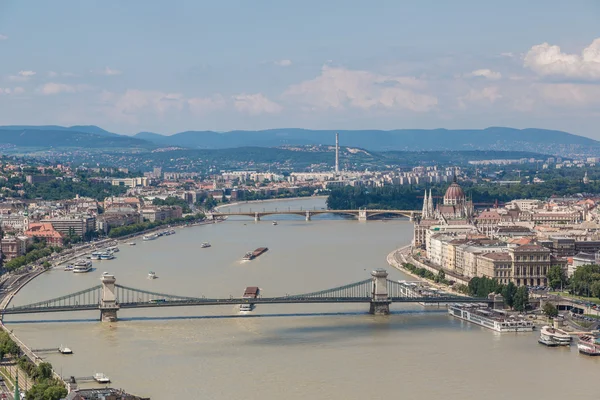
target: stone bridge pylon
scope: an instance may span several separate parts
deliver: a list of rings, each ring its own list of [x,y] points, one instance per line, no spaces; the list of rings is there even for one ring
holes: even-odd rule
[[[386,315],[390,313],[389,308],[391,301],[388,293],[387,278],[388,274],[385,269],[375,269],[371,274],[372,278],[372,289],[370,307],[369,313],[376,315]]]
[[[101,321],[106,322],[117,322],[117,312],[120,308],[117,302],[115,287],[116,277],[106,273],[102,275],[101,282],[102,284],[100,305]]]

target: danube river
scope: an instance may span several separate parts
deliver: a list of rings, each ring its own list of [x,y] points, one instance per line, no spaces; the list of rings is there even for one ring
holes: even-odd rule
[[[343,305],[260,305],[249,316],[240,316],[234,306],[125,310],[119,312],[119,323],[98,323],[99,311],[7,317],[5,322],[24,342],[34,348],[69,346],[75,354],[69,357],[51,353],[46,357],[63,376],[88,376],[101,371],[114,380],[112,385],[157,400],[180,398],[226,400],[233,399],[256,400],[344,399],[351,400],[402,398],[459,400],[472,399],[598,399],[596,384],[600,360],[579,355],[573,345],[570,349],[549,349],[536,344],[538,333],[501,335],[450,317],[443,311],[425,311],[420,305],[392,305],[392,316],[368,316],[368,304]],[[367,279],[372,269],[386,267],[392,279],[407,279],[403,274],[386,265],[386,254],[410,241],[412,225],[406,220],[359,222],[338,217],[317,216],[310,223],[299,217],[274,216],[257,223],[248,219],[233,219],[217,224],[176,230],[178,234],[147,242],[138,239],[136,246],[121,245],[116,260],[94,262],[95,270],[87,274],[75,274],[58,269],[37,277],[14,298],[15,305],[49,299],[97,285],[102,271],[113,273],[121,285],[164,293],[213,297],[240,296],[246,286],[259,286],[264,297],[309,292]],[[324,198],[234,205],[231,210],[265,210],[325,207]],[[262,246],[270,247],[268,252],[251,262],[239,262],[245,252]],[[159,279],[147,280],[147,272],[153,270]],[[199,244],[208,240],[213,247],[201,249]]]

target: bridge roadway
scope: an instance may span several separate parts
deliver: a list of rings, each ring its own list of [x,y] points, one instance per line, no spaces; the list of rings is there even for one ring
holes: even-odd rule
[[[246,298],[212,299],[184,300],[171,300],[163,302],[140,302],[118,303],[119,309],[152,308],[156,308],[190,306],[210,306],[251,304],[255,305],[262,304],[294,304],[351,303],[372,303],[372,297],[324,297],[304,298],[300,299],[291,297],[287,298],[258,298],[250,300]],[[55,312],[87,311],[99,309],[100,304],[82,304],[80,305],[66,305],[30,308],[8,308],[2,311],[3,315],[29,314]],[[466,297],[458,299],[455,296],[449,297],[438,296],[440,297],[389,297],[387,301],[394,303],[428,303],[432,304],[447,303],[486,303],[490,300],[486,298],[474,298]]]
[[[489,299],[457,296],[442,292],[434,293],[415,291],[405,283],[387,279],[387,272],[383,269],[377,269],[371,273],[372,278],[334,288],[309,293],[271,297],[233,297],[218,299],[202,297],[189,297],[159,293],[118,285],[114,276],[107,273],[102,275],[101,284],[75,293],[27,305],[8,307],[8,302],[3,303],[2,315],[56,312],[100,310],[101,320],[109,322],[117,321],[117,312],[121,309],[174,307],[175,306],[209,306],[250,304],[254,305],[267,304],[370,303],[370,314],[389,314],[389,304],[394,302],[403,303],[414,302],[423,304],[458,303],[487,303]]]
[[[422,211],[416,210],[395,210],[373,209],[339,210],[319,210],[315,209],[285,210],[241,211],[235,212],[226,212],[216,211],[207,213],[207,217],[210,219],[229,216],[245,216],[254,218],[258,222],[262,217],[272,215],[295,215],[304,216],[307,221],[311,220],[312,216],[324,214],[336,214],[356,216],[359,221],[365,221],[371,217],[378,215],[387,214],[397,215],[407,217],[413,220],[415,216],[420,215]]]

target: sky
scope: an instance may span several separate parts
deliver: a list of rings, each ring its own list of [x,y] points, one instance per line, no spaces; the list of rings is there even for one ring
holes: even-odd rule
[[[600,139],[600,4],[597,0],[541,0],[489,2],[476,1],[392,0],[365,1],[343,0],[312,1],[260,0],[246,1],[63,0],[56,2],[0,0],[0,125],[97,125],[113,132],[129,134],[146,131],[168,134],[189,130],[250,130],[292,127],[318,129],[484,128],[490,126],[531,127],[555,129]]]

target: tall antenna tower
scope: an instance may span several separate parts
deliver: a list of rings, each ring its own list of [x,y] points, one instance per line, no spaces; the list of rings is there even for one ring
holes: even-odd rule
[[[335,173],[338,174],[339,174],[339,133],[336,133],[336,139],[335,158]]]

